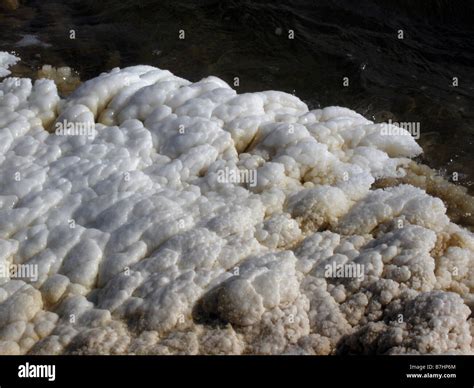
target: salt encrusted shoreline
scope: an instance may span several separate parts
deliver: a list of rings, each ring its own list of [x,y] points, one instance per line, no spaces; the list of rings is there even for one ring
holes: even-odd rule
[[[411,158],[423,152],[414,139],[402,131],[395,136],[383,135],[382,128],[349,109],[337,107],[311,111],[298,98],[281,92],[271,91],[239,95],[224,82],[214,76],[192,83],[150,66],[137,66],[124,69],[115,69],[85,83],[66,99],[59,98],[54,81],[7,78],[0,83],[0,261],[7,264],[29,264],[38,266],[38,281],[0,278],[0,354],[125,353],[147,354],[204,353],[234,354],[431,353],[472,353],[474,266],[474,235],[448,219],[444,202],[407,183],[375,190],[374,182],[403,179]],[[56,124],[66,122],[95,128],[94,136],[54,135]],[[325,269],[348,264],[364,267],[364,277],[325,276]],[[218,179],[223,171],[256,171],[256,184]]]

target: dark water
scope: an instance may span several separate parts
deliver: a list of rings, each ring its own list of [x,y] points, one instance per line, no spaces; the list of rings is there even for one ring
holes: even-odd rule
[[[234,77],[240,78],[239,92],[273,89],[295,93],[313,108],[334,105],[347,106],[376,121],[419,122],[421,131],[420,142],[425,150],[424,161],[446,174],[459,172],[460,182],[474,192],[474,1],[417,0],[381,1],[296,0],[292,1],[195,1],[139,0],[135,1],[45,0],[22,1],[19,10],[0,13],[0,50],[16,50],[23,59],[25,75],[46,63],[56,66],[67,65],[78,71],[84,80],[115,67],[142,63],[168,69],[180,76],[194,81],[211,74],[218,76],[232,84]],[[33,34],[49,46],[18,47],[14,45],[26,34]],[[179,40],[179,30],[185,30],[185,40]],[[349,87],[343,87],[343,77],[349,77]],[[404,39],[398,39],[398,30],[403,30]],[[75,31],[76,39],[69,39],[71,30]],[[294,30],[294,39],[289,39],[289,30]],[[453,76],[458,78],[458,86],[453,86]]]

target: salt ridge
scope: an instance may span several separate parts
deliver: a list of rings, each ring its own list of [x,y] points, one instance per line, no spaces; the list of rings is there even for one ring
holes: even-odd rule
[[[472,353],[473,308],[474,270],[474,235],[448,219],[444,202],[409,184],[374,190],[373,183],[380,179],[403,177],[411,158],[423,152],[414,139],[402,129],[394,136],[383,135],[383,124],[375,124],[348,108],[332,107],[312,111],[295,96],[276,91],[239,94],[216,76],[193,83],[151,66],[136,66],[110,71],[82,84],[68,98],[60,99],[54,81],[7,78],[0,83],[0,263],[38,265],[38,280],[0,278],[0,354],[125,353],[143,354],[252,353],[264,354],[401,353]],[[364,265],[364,278],[325,277],[325,267],[349,264]],[[55,135],[55,127],[65,122],[95,129],[94,136]],[[256,185],[218,179],[224,171],[256,171]]]

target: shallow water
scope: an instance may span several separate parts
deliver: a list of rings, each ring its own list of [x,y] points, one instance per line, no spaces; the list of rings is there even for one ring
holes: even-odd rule
[[[115,1],[65,0],[23,0],[19,9],[9,12],[0,11],[0,50],[15,50],[24,61],[15,68],[15,73],[31,76],[44,64],[56,66],[68,65],[76,70],[84,80],[117,66],[148,64],[168,69],[177,75],[194,81],[212,74],[222,78],[232,85],[235,77],[239,78],[238,92],[272,89],[294,93],[313,108],[334,105],[347,106],[376,121],[419,123],[421,132],[420,142],[425,151],[422,160],[449,177],[457,171],[460,182],[474,194],[474,87],[472,67],[474,60],[474,2],[427,1],[363,1],[306,0],[286,1],[220,1],[208,0],[192,2],[160,0]],[[179,39],[179,30],[185,30],[185,39]],[[348,77],[349,85],[343,86],[343,77]],[[294,30],[294,39],[289,39],[289,30]],[[403,30],[404,39],[398,39],[399,30]],[[458,78],[458,86],[453,86],[453,76]],[[76,39],[69,39],[73,29]]]

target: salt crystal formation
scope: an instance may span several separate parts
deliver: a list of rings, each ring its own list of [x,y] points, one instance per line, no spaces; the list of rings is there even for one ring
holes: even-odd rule
[[[85,83],[66,99],[59,98],[54,81],[6,78],[0,84],[0,265],[38,267],[37,279],[0,277],[0,354],[198,354],[473,353],[474,235],[449,220],[443,202],[408,184],[375,190],[374,181],[405,176],[407,163],[423,151],[404,129],[396,135],[384,135],[384,124],[375,124],[349,109],[334,107],[310,111],[304,102],[291,95],[275,91],[239,94],[218,78],[212,77],[193,83],[151,66],[136,66],[105,73]],[[346,268],[349,264],[363,269],[363,276],[328,276],[327,268]]]
[[[9,67],[14,65],[15,64],[19,61],[19,58],[14,55],[10,54],[6,52],[0,52],[0,77],[4,77],[12,73],[8,70]]]

